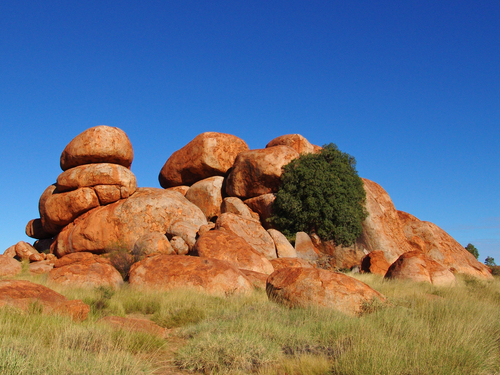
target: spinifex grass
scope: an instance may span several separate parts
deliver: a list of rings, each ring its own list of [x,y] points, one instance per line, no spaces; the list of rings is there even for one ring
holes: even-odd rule
[[[388,297],[389,304],[367,304],[361,317],[349,317],[331,310],[318,308],[289,309],[268,301],[264,291],[257,291],[245,296],[215,297],[191,291],[137,291],[127,285],[115,291],[103,289],[87,290],[50,286],[70,298],[79,298],[93,306],[88,321],[76,324],[65,318],[40,315],[35,308],[31,315],[14,315],[7,309],[0,314],[0,364],[11,366],[13,373],[139,373],[158,366],[143,354],[164,350],[168,343],[147,335],[138,336],[106,328],[95,321],[103,315],[142,315],[167,328],[176,328],[170,335],[177,335],[182,346],[176,350],[175,362],[180,369],[208,373],[311,374],[491,374],[500,373],[500,280],[487,282],[461,277],[456,288],[440,288],[429,285],[385,280],[375,275],[357,275],[357,277]],[[68,359],[79,370],[69,370]]]

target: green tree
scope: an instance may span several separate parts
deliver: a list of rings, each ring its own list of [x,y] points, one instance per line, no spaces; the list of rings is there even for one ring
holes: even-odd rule
[[[366,194],[363,186],[363,182],[355,169],[356,161],[351,155],[341,152],[335,144],[330,143],[324,146],[323,150],[316,154],[303,154],[285,166],[281,179],[281,185],[277,193],[273,206],[273,215],[270,221],[288,237],[292,238],[296,232],[303,231],[310,234],[315,233],[323,240],[332,240],[338,245],[348,246],[353,244],[362,232],[362,221],[368,216],[365,207]]]
[[[479,253],[476,247],[470,243],[464,248],[469,252],[477,259],[478,259],[479,255]]]
[[[490,267],[495,267],[496,265],[495,261],[493,257],[488,256],[485,260],[485,265],[489,266]]]

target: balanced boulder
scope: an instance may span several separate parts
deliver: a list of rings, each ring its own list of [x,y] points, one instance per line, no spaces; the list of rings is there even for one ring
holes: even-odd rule
[[[200,208],[208,220],[215,219],[221,214],[222,195],[221,191],[224,179],[222,176],[214,176],[199,181],[193,184],[189,189],[185,195],[186,198]]]
[[[266,148],[282,145],[288,146],[296,150],[299,154],[308,153],[315,153],[318,151],[318,147],[311,144],[306,138],[299,134],[289,134],[287,135],[283,135],[276,138],[270,141],[266,146]]]

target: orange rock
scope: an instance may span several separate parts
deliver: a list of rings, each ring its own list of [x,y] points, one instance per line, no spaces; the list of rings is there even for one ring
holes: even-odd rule
[[[163,233],[169,236],[181,236],[190,247],[195,244],[198,229],[207,222],[203,212],[179,193],[162,189],[148,188],[139,188],[131,197],[108,205],[96,208],[81,216],[64,228],[57,238],[57,245],[54,250],[59,257],[72,252],[89,251],[87,252],[101,253],[118,245],[131,251],[137,240],[145,234],[155,232]]]
[[[19,259],[24,260],[28,260],[31,262],[35,262],[44,260],[45,258],[44,254],[40,254],[33,246],[26,242],[22,241],[20,241],[15,245],[15,249],[16,255]]]
[[[210,132],[205,132],[196,137],[184,147],[172,154],[163,167],[159,175],[159,181],[161,186],[165,188],[182,185],[190,185],[205,178],[215,176],[224,176],[227,171],[231,168],[237,155],[241,152],[249,150],[247,144],[242,140],[236,136],[222,133]]]
[[[68,285],[80,287],[92,288],[102,286],[118,287],[123,284],[123,280],[120,274],[111,264],[109,260],[90,253],[83,255],[85,253],[73,253],[65,256],[55,263],[55,267],[49,273],[47,281],[62,285]]]
[[[271,148],[253,150],[240,153],[236,158],[234,165],[227,178],[226,192],[228,196],[235,196],[244,199],[252,198],[264,194],[276,192],[280,185],[281,181],[282,167],[300,155],[295,150],[287,146],[276,146]]]
[[[54,184],[46,188],[42,194],[39,200],[39,207],[40,219],[42,224],[42,228],[44,232],[48,235],[54,236],[58,234],[62,230],[63,226],[53,224],[48,220],[46,212],[46,203],[49,198],[56,192],[57,194],[56,185]]]
[[[22,272],[22,267],[21,263],[12,257],[4,254],[5,255],[0,255],[0,276],[14,276]]]
[[[267,231],[270,235],[274,241],[278,258],[297,258],[297,253],[295,249],[288,240],[282,233],[275,229],[268,229]]]
[[[274,242],[268,232],[257,222],[251,219],[246,219],[238,215],[230,213],[223,213],[218,219],[216,223],[216,229],[225,229],[230,231],[242,238],[260,254],[264,255],[268,259],[272,259],[277,257]]]
[[[54,267],[54,261],[46,260],[42,260],[44,261],[33,262],[35,263],[30,263],[29,268],[30,275],[31,274],[40,274],[49,273]]]
[[[283,258],[279,258],[270,260],[270,261],[273,266],[275,271],[279,269],[291,267],[297,267],[312,268],[316,267],[313,264],[306,260],[299,258],[295,258],[281,257]]]
[[[288,146],[296,150],[299,154],[308,153],[316,153],[316,147],[310,143],[306,138],[299,134],[289,134],[287,135],[283,135],[276,138],[270,141],[266,146],[266,148],[282,145]]]
[[[89,306],[85,304],[80,300],[68,300],[62,295],[44,286],[27,281],[21,280],[0,280],[0,306],[8,305],[28,311],[35,306],[40,307],[44,313],[51,313],[69,315],[75,320],[81,321],[86,319],[90,310]]]
[[[36,218],[38,219],[33,219],[28,222],[25,229],[25,232],[27,236],[32,238],[39,239],[48,239],[52,238],[52,234],[46,232],[43,228],[42,222],[40,218]]]
[[[125,133],[119,128],[100,125],[86,130],[74,138],[66,147],[62,153],[60,160],[61,169],[65,171],[71,168],[86,164],[101,163],[107,163],[118,164],[130,169],[133,158],[133,149],[129,139]]]
[[[320,254],[318,250],[314,245],[311,239],[307,233],[303,232],[298,232],[296,235],[295,245],[295,249],[298,257],[306,260],[313,261],[317,260],[319,258]]]
[[[425,282],[442,286],[452,286],[456,284],[456,277],[447,268],[435,261],[430,259],[423,254],[417,251],[413,251],[401,255],[389,268],[384,278],[389,278],[403,280],[411,280],[417,282]]]
[[[186,255],[188,254],[190,249],[188,245],[184,240],[182,237],[177,236],[173,236],[170,241],[171,246],[175,253],[175,254],[182,255]]]
[[[316,306],[331,308],[349,315],[353,315],[362,312],[362,308],[363,304],[368,303],[375,299],[385,302],[385,297],[365,284],[344,274],[331,272],[326,270],[314,268],[307,268],[291,267],[278,270],[268,277],[266,289],[269,299],[288,306],[297,306],[301,307]]]
[[[199,290],[204,291],[210,294],[223,295],[238,293],[244,293],[253,290],[251,282],[238,269],[226,262],[215,259],[178,255],[158,255],[149,257],[141,261],[134,264],[130,271],[129,281],[130,285],[134,287],[155,288],[155,290],[163,290],[193,288]]]
[[[206,233],[199,238],[193,249],[193,254],[203,257],[222,260],[232,264],[237,268],[253,271],[266,274],[271,274],[274,270],[268,259],[256,251],[242,238],[230,231],[224,230],[214,230]]]
[[[265,289],[268,276],[270,276],[268,274],[256,272],[250,270],[240,269],[240,270],[247,278],[252,284],[253,285],[255,289]]]
[[[481,263],[461,245],[443,230],[434,224],[429,222],[421,221],[414,216],[398,210],[399,217],[402,223],[407,240],[413,249],[422,251],[427,257],[440,263],[449,269],[453,269],[457,272],[485,279],[494,279],[489,271],[487,266]]]
[[[79,189],[67,192],[60,193],[55,190],[51,196],[46,199],[44,208],[45,216],[45,220],[54,226],[64,226],[72,222],[76,218],[82,214],[94,208],[99,206],[99,200],[95,192],[92,188],[79,188]]]
[[[132,252],[136,257],[141,258],[147,255],[154,254],[176,254],[172,246],[165,235],[161,233],[157,232],[151,232],[153,233],[148,233],[142,236],[137,240],[135,244]]]
[[[211,222],[209,222],[205,225],[202,225],[198,231],[198,237],[202,236],[205,232],[206,233],[211,230],[215,228],[215,223]]]
[[[383,251],[375,250],[366,255],[363,259],[361,265],[361,270],[365,272],[382,275],[385,276],[390,265],[386,259]]]
[[[367,251],[379,250],[383,251],[388,262],[392,263],[402,254],[412,250],[406,239],[403,228],[396,210],[391,199],[387,193],[381,186],[370,180],[363,179],[366,196],[366,208],[369,214],[363,223],[363,232],[360,239]]]
[[[167,337],[167,330],[151,321],[146,319],[112,316],[107,316],[98,320],[98,323],[103,323],[111,326],[115,328],[137,332],[143,332],[155,335],[161,337]]]
[[[248,207],[259,215],[261,223],[266,230],[272,228],[272,224],[268,221],[272,214],[272,206],[275,199],[275,195],[271,193],[265,194],[252,198],[245,200],[244,202]]]
[[[244,218],[248,219],[252,219],[260,221],[259,215],[251,210],[242,200],[236,197],[225,197],[221,205],[221,213],[231,213],[242,216]]]
[[[208,220],[219,217],[221,212],[222,196],[221,191],[224,179],[222,176],[214,176],[199,181],[195,183],[190,187],[185,196],[186,198],[200,208],[203,212]]]
[[[165,189],[168,190],[175,191],[180,193],[184,196],[185,196],[190,187],[188,186],[183,185],[181,186],[176,186]]]

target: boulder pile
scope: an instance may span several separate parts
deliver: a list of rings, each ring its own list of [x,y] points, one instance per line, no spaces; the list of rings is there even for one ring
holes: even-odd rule
[[[384,300],[377,292],[347,276],[317,268],[327,266],[334,269],[359,267],[366,272],[378,273],[391,278],[400,278],[446,285],[454,285],[454,273],[463,273],[482,278],[491,278],[489,271],[452,238],[434,224],[421,221],[409,214],[396,210],[388,194],[375,182],[363,179],[367,195],[366,208],[369,214],[363,224],[363,233],[353,246],[343,247],[303,232],[297,233],[294,247],[269,221],[283,166],[303,153],[316,153],[322,150],[297,133],[272,139],[264,149],[250,150],[244,141],[233,135],[212,132],[202,133],[168,158],[159,174],[160,188],[138,188],[135,176],[132,172],[133,150],[127,135],[120,129],[107,126],[95,126],[76,136],[61,153],[60,164],[63,173],[41,195],[39,202],[40,217],[27,222],[26,234],[37,240],[33,246],[23,241],[13,245],[0,256],[0,276],[11,276],[21,272],[21,261],[29,262],[31,273],[48,273],[49,282],[68,285],[119,287],[126,279],[135,288],[194,288],[217,294],[246,293],[256,286],[266,288],[270,298],[286,304],[303,306],[311,304],[331,307],[347,313],[359,313],[361,305],[374,298]]]

